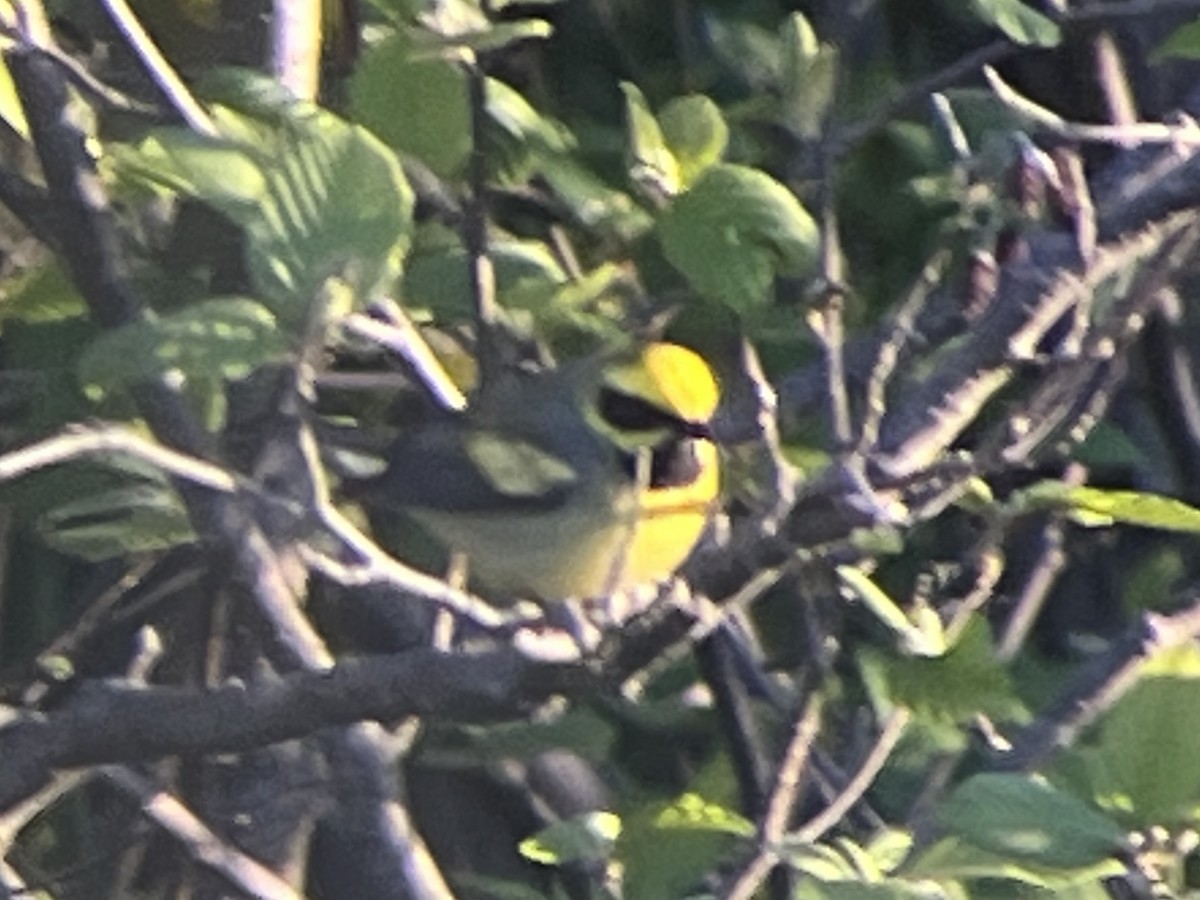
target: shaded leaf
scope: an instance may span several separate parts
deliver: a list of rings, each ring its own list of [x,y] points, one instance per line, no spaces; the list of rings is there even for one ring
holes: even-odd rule
[[[1047,889],[1061,889],[1076,885],[1099,884],[1103,878],[1118,876],[1124,872],[1124,866],[1119,860],[1108,858],[1082,867],[1042,866],[1023,861],[1019,862],[1006,855],[987,851],[956,837],[941,839],[923,851],[906,865],[905,874],[911,878],[926,878],[944,882],[949,880],[1002,879]]]
[[[1095,749],[1098,765],[1096,789],[1132,818],[1132,826],[1143,828],[1158,824],[1193,821],[1196,809],[1200,806],[1200,754],[1196,754],[1196,735],[1200,733],[1200,649],[1190,646],[1159,655],[1143,677],[1103,719],[1100,744]]]
[[[970,8],[979,19],[998,28],[1015,43],[1028,46],[1049,47],[1057,46],[1061,41],[1061,30],[1057,24],[1020,0],[970,0]]]
[[[1170,58],[1187,59],[1200,59],[1200,18],[1176,28],[1152,53],[1151,60],[1156,63]]]
[[[819,135],[821,124],[833,98],[836,79],[838,57],[836,48],[819,43],[808,21],[803,14],[797,12],[789,16],[782,29],[783,62],[781,75],[782,113],[784,122],[802,137],[814,138]]]
[[[808,881],[802,884],[792,896],[794,900],[919,900],[923,898],[930,900],[944,900],[946,895],[941,886],[910,884],[895,879],[884,883],[837,882],[819,883]]]
[[[419,159],[438,175],[449,177],[459,172],[471,150],[469,109],[465,74],[462,67],[448,60],[436,57],[413,59],[410,44],[399,36],[370,49],[356,69],[349,87],[354,116],[390,146]]]
[[[62,552],[93,561],[104,560],[141,552],[168,549],[195,539],[186,511],[174,490],[164,483],[121,487],[79,498],[49,511],[38,523],[39,532],[48,544]]]
[[[440,319],[465,319],[473,314],[467,255],[460,241],[451,235],[451,239],[420,248],[412,255],[404,277],[404,291],[407,304],[411,307],[427,307]],[[497,298],[502,306],[509,306],[518,292],[526,292],[533,288],[542,288],[548,297],[568,282],[568,277],[554,256],[543,243],[532,241],[497,241],[489,249],[496,281]]]
[[[1010,859],[1054,867],[1077,868],[1099,863],[1115,854],[1123,845],[1125,830],[1117,823],[1091,806],[1035,777],[1020,775],[986,773],[972,777],[958,787],[940,810],[939,820],[947,830],[980,848]]]

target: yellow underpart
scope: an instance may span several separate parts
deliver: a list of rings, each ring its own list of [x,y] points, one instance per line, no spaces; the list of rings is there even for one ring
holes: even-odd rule
[[[640,498],[640,512],[630,538],[627,530],[624,565],[619,567],[619,586],[623,588],[664,579],[683,563],[702,534],[716,503],[720,488],[718,449],[709,441],[699,441],[695,447],[702,471],[697,480],[688,485],[644,491]]]

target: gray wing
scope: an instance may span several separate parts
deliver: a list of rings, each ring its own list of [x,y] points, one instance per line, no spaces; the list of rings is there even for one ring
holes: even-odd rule
[[[354,485],[353,494],[365,504],[386,508],[421,508],[445,511],[478,512],[521,509],[532,511],[555,509],[565,503],[581,477],[568,461],[524,439],[494,431],[475,429],[469,431],[452,425],[438,425],[398,439],[388,452],[388,465],[383,474]]]

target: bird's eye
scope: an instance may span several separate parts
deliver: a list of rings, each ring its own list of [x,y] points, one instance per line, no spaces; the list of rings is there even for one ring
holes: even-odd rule
[[[604,421],[615,429],[628,432],[679,431],[681,424],[679,418],[637,397],[602,386],[598,398],[597,411]]]

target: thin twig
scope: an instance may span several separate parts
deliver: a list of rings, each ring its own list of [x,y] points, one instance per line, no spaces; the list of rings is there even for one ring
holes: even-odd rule
[[[1085,728],[1094,722],[1138,682],[1145,664],[1159,653],[1195,640],[1200,634],[1200,597],[1194,595],[1188,607],[1172,615],[1144,614],[1139,622],[1082,672],[1071,686],[1035,721],[1013,740],[1012,751],[997,759],[994,768],[1003,771],[1032,771],[1045,764],[1054,752],[1072,745]]]
[[[122,428],[113,426],[71,430],[0,456],[0,482],[16,479],[39,469],[97,454],[120,454],[142,461],[174,477],[223,494],[235,494],[250,487],[249,483],[222,467],[174,450]]]
[[[1067,564],[1067,555],[1064,549],[1064,528],[1060,517],[1051,517],[1041,526],[1038,538],[1039,545],[1037,555],[1010,611],[1004,621],[996,648],[997,661],[1006,662],[1014,659],[1024,644],[1054,585]]]
[[[217,136],[218,132],[214,123],[155,44],[125,0],[102,0],[114,24],[165,96],[171,105],[193,131],[209,136]]]
[[[1102,2],[1102,0],[1094,0],[1085,5],[1075,6],[1051,15],[1057,22],[1065,26],[1103,26],[1109,24],[1118,24],[1128,19],[1154,16],[1176,12],[1200,12],[1200,0],[1116,0],[1116,2]]]
[[[886,411],[886,390],[905,349],[916,338],[915,320],[944,276],[950,259],[948,252],[939,252],[929,260],[891,318],[889,333],[880,345],[876,361],[870,372],[865,391],[865,410],[860,429],[859,452],[865,456],[878,441],[880,423]]]
[[[1195,123],[1188,121],[1181,125],[1169,125],[1161,123],[1140,122],[1123,125],[1105,125],[1068,122],[1050,110],[1025,97],[1004,81],[992,67],[984,67],[984,74],[997,99],[1050,134],[1073,141],[1117,144],[1125,146],[1153,143],[1192,146],[1200,144],[1200,130]]]
[[[367,315],[355,314],[346,318],[342,326],[349,332],[376,343],[397,354],[409,367],[417,377],[418,382],[438,405],[447,410],[463,410],[467,404],[466,397],[447,372],[407,315],[397,304],[392,303],[380,307],[387,317],[388,322],[381,322]]]
[[[801,843],[813,843],[839,823],[843,817],[866,792],[884,766],[906,729],[911,717],[908,710],[901,708],[896,710],[888,717],[874,746],[855,774],[836,799],[811,820],[787,837]]]
[[[778,848],[787,826],[800,784],[800,776],[808,759],[819,727],[822,704],[820,694],[812,692],[796,722],[768,800],[767,807],[759,827],[758,848],[754,857],[719,896],[726,900],[751,900],[778,862]]]
[[[297,99],[309,101],[316,99],[319,87],[322,32],[322,0],[274,0],[271,23],[272,45],[272,69],[277,79]]]
[[[221,876],[247,895],[266,900],[301,900],[302,895],[273,872],[214,833],[176,796],[153,786],[125,766],[107,765],[100,770],[108,782],[139,803],[143,814],[182,844],[191,859]]]
[[[469,268],[468,272],[477,323],[477,350],[481,387],[492,383],[501,366],[495,332],[498,316],[494,267],[489,252],[486,207],[486,181],[487,161],[485,142],[488,125],[487,100],[487,77],[479,57],[473,57],[464,63],[467,80],[471,130],[471,150],[468,163],[469,201],[464,205],[463,234]]]
[[[361,562],[349,565],[329,557],[310,547],[302,546],[300,552],[307,565],[339,584],[352,587],[373,584],[387,584],[413,597],[450,609],[483,627],[491,629],[509,627],[529,622],[530,618],[522,606],[510,611],[502,611],[463,591],[454,588],[441,580],[404,565],[386,554],[331,505],[317,511],[326,528],[361,558]]]
[[[954,85],[964,78],[977,72],[986,65],[998,62],[1017,52],[1019,48],[1006,41],[996,41],[972,52],[928,77],[905,88],[901,93],[861,120],[845,128],[835,136],[835,145],[839,151],[839,155],[843,155],[863,140],[893,121],[895,117],[910,107],[923,102],[932,94]]]

